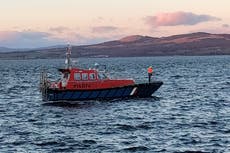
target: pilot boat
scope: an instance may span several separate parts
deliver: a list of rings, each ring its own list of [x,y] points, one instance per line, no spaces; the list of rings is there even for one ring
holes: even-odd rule
[[[50,81],[45,71],[42,71],[40,79],[40,91],[42,95],[42,101],[73,101],[96,100],[107,100],[123,98],[136,98],[134,97],[140,98],[151,97],[152,95],[163,83],[162,81],[153,81],[149,83],[144,83],[136,84],[133,79],[113,79],[107,76],[105,72],[98,69],[98,65],[92,69],[84,69],[72,66],[72,63],[70,58],[71,52],[71,48],[67,46],[66,60],[66,64],[65,68],[57,69],[62,73],[61,78],[57,81]]]

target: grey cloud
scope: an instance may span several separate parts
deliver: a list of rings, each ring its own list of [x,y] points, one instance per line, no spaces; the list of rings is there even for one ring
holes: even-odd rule
[[[95,26],[97,27],[92,27],[92,32],[97,33],[105,33],[112,32],[118,30],[118,28],[113,26]]]
[[[229,28],[230,26],[227,24],[223,24],[222,27],[227,28]]]
[[[61,26],[57,27],[52,27],[48,29],[53,32],[62,33],[66,31],[71,30],[67,27]]]
[[[25,30],[23,31],[0,31],[0,46],[15,48],[33,48],[47,46],[56,45],[64,42],[63,40],[55,38],[52,37],[52,34],[44,32],[35,31],[29,30]]]

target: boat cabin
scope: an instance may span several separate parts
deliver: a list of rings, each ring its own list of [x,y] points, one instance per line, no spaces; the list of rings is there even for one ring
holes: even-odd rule
[[[50,85],[50,88],[56,90],[90,90],[105,89],[121,87],[130,85],[134,85],[135,83],[133,79],[111,79],[105,75],[106,74],[102,72],[97,69],[81,69],[76,67],[72,67],[71,61],[70,58],[71,52],[70,45],[67,50],[66,57],[66,68],[64,69],[59,69],[59,70],[62,74],[62,76],[60,80],[56,82],[52,82]],[[99,68],[99,66],[96,62],[95,66]]]
[[[96,69],[83,69],[75,68],[72,68],[68,69],[59,69],[59,70],[62,74],[62,75],[61,79],[57,82],[50,86],[56,89],[63,90],[69,89],[70,90],[82,90],[89,89],[87,90],[96,89],[101,89],[117,87],[128,85],[132,85],[135,83],[133,79],[124,79],[120,80],[116,79],[111,79],[103,72],[99,71]]]

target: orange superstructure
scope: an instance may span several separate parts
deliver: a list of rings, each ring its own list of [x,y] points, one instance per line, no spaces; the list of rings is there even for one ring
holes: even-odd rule
[[[105,73],[101,72],[99,72],[95,69],[84,69],[73,68],[69,69],[59,69],[60,72],[62,72],[62,78],[60,81],[56,82],[52,82],[51,87],[55,89],[64,90],[77,90],[75,89],[81,90],[85,90],[102,89],[118,87],[126,86],[130,85],[134,85],[135,83],[133,79],[110,79]]]

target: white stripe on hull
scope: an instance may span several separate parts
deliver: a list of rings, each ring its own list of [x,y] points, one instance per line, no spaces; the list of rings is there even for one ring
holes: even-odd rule
[[[137,86],[136,88],[135,86],[130,94],[132,96],[135,92],[137,90]]]

